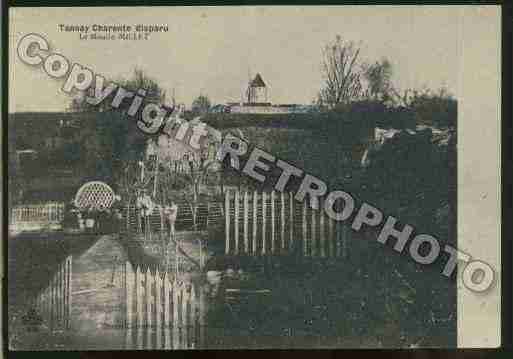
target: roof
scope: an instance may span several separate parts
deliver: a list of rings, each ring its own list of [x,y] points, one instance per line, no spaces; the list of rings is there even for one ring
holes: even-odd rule
[[[250,87],[266,87],[266,85],[261,76],[258,72],[255,77],[250,83]]]

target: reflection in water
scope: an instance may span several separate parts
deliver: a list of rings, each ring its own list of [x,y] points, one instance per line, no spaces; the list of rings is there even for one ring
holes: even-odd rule
[[[180,327],[176,326],[169,328],[165,327],[147,328],[142,327],[126,329],[125,338],[125,349],[133,350],[162,349],[195,349],[204,347],[204,326],[190,326]]]
[[[48,284],[38,293],[33,301],[35,311],[41,316],[41,320],[46,323],[50,329],[63,328],[70,329],[71,304],[71,297],[72,257],[70,254],[63,262],[59,263],[55,272],[49,280]]]
[[[130,349],[190,349],[202,346],[202,337],[206,314],[206,297],[210,291],[210,287],[203,279],[192,281],[179,280],[166,272],[159,272],[158,267],[152,270],[148,267],[145,272],[140,266],[134,269],[128,261],[124,270],[125,323],[126,333],[125,348]]]
[[[386,339],[388,346],[406,345],[398,340],[404,333],[419,325],[396,321],[399,325],[388,325],[390,316],[383,314],[382,297],[367,298],[375,283],[356,276],[345,263],[301,262],[286,261],[282,258],[273,262],[259,262],[240,265],[229,262],[219,267],[222,271],[186,273],[180,279],[149,266],[154,264],[141,261],[146,267],[133,268],[125,262],[121,245],[112,239],[104,238],[96,241],[90,240],[86,246],[81,240],[73,242],[73,294],[64,281],[71,272],[65,268],[56,269],[69,253],[60,249],[65,241],[9,241],[10,251],[18,256],[14,267],[9,270],[9,286],[16,297],[10,297],[10,346],[25,350],[71,350],[164,349],[276,348],[377,347]],[[53,326],[47,309],[51,304],[60,311],[68,303],[71,316],[71,328],[64,331],[62,325]],[[436,345],[450,345],[450,339],[436,338]],[[58,258],[36,254],[58,252]],[[411,335],[405,338],[415,344],[418,340],[416,336]],[[38,311],[25,314],[35,302]],[[40,270],[41,264],[46,264],[51,271]],[[23,263],[35,263],[39,266],[26,267]],[[60,290],[48,290],[49,283]],[[124,258],[115,264],[111,258]],[[54,251],[40,248],[59,248]],[[70,300],[62,300],[72,293]],[[403,317],[411,320],[407,312]],[[51,278],[56,272],[57,280]],[[454,332],[449,322],[448,328]]]

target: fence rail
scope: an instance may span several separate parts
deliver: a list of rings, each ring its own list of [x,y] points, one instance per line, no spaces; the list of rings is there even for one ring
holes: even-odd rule
[[[222,226],[224,217],[222,202],[212,202],[210,203],[203,203],[198,206],[196,218],[196,229],[200,230],[215,226]],[[128,233],[142,233],[142,227],[140,210],[133,205],[129,205],[124,207],[123,219],[125,228]],[[190,229],[193,225],[193,215],[190,206],[185,202],[179,202],[177,218],[175,223],[177,230]],[[157,233],[163,231],[166,225],[166,221],[160,208],[156,207],[148,218],[148,223],[150,227],[149,233]]]
[[[38,313],[40,313],[44,323],[52,330],[62,328],[69,329],[71,326],[72,289],[72,257],[70,254],[64,261],[59,264],[55,273],[51,278],[47,286],[36,295],[36,308]]]
[[[306,202],[300,203],[295,200],[292,193],[276,192],[253,192],[225,191],[225,254],[269,255],[294,253],[310,257],[347,257],[347,244],[350,234],[350,230],[347,226],[335,221],[326,215],[323,210],[316,210],[309,208]],[[318,208],[323,209],[323,201]]]
[[[46,226],[59,226],[64,217],[64,203],[46,203],[48,204],[32,205],[22,205],[12,208],[10,225],[13,229],[38,228]]]
[[[206,314],[205,294],[203,288],[190,282],[179,282],[165,271],[160,273],[158,267],[152,271],[148,267],[145,272],[140,266],[134,268],[130,263],[126,261],[124,275],[125,310],[126,308],[125,326],[129,331],[127,335],[127,340],[135,341],[135,347],[143,349],[144,340],[147,348],[181,349],[195,347],[201,343],[204,337],[204,330]],[[146,340],[140,336],[146,333]]]

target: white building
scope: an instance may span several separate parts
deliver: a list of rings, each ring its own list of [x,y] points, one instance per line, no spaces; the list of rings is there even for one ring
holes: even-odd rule
[[[280,104],[276,105],[271,103],[269,97],[269,89],[262,77],[258,72],[254,79],[249,82],[243,98],[239,103],[235,102],[227,103],[226,108],[216,109],[216,112],[245,113],[246,114],[281,114],[300,113],[307,112],[307,107],[293,104]]]

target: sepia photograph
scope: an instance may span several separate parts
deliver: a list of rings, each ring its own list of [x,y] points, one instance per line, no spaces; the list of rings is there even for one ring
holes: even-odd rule
[[[8,23],[8,117],[2,123],[7,134],[5,176],[7,184],[6,295],[8,350],[330,349],[498,347],[500,341],[500,6],[265,6],[145,7],[10,7]]]

